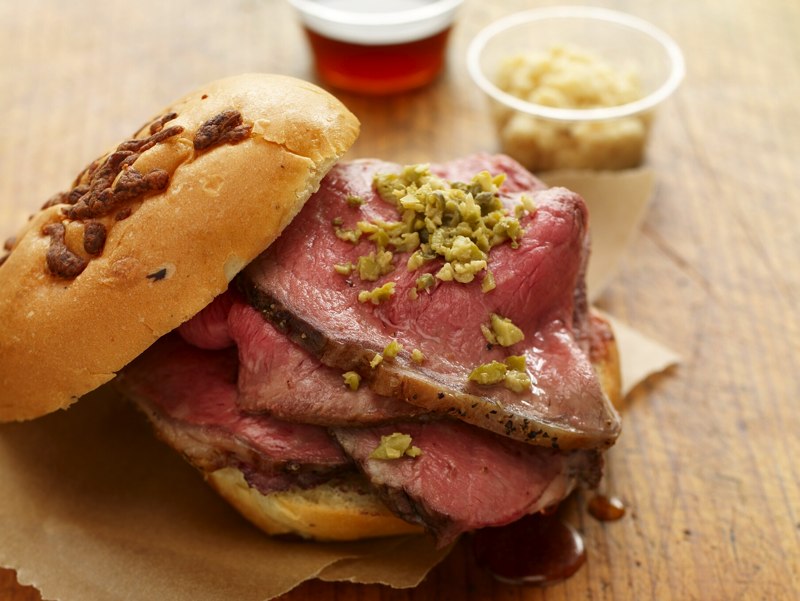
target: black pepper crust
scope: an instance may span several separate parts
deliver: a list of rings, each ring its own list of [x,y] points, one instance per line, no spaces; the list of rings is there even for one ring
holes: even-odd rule
[[[313,353],[320,354],[324,353],[326,349],[326,339],[314,328],[303,320],[298,318],[288,311],[272,297],[263,293],[255,287],[251,287],[244,293],[250,298],[257,298],[257,303],[253,305],[258,308],[264,318],[273,324],[281,331]]]
[[[504,410],[493,401],[466,392],[462,394],[442,390],[428,381],[387,377],[380,379],[380,374],[386,374],[384,363],[373,369],[369,363],[377,351],[355,345],[338,344],[305,320],[287,309],[273,296],[249,280],[246,274],[242,273],[235,278],[236,286],[250,305],[260,312],[264,319],[271,323],[292,340],[327,364],[336,364],[340,369],[357,371],[376,393],[385,396],[395,396],[414,405],[423,406],[430,411],[431,417],[456,418],[527,443],[561,450],[559,435],[561,429],[557,426],[551,427],[547,421],[537,422]],[[586,448],[582,438],[577,443],[573,442],[567,448]]]

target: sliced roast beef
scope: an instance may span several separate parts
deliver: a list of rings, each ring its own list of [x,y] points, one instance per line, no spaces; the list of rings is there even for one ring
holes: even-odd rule
[[[600,386],[587,354],[588,338],[584,282],[588,236],[586,207],[580,196],[563,189],[544,189],[540,182],[508,158],[481,156],[430,168],[450,181],[469,181],[480,169],[508,175],[499,192],[507,205],[524,194],[532,196],[538,209],[520,220],[524,230],[517,249],[508,244],[493,248],[488,261],[497,287],[483,294],[479,279],[465,285],[444,281],[410,301],[408,294],[421,273],[405,270],[407,255],[395,255],[395,269],[373,283],[335,273],[333,265],[353,262],[374,248],[369,241],[350,242],[337,238],[332,222],[340,223],[343,229],[353,228],[358,221],[397,220],[397,208],[378,197],[371,183],[376,172],[398,172],[400,166],[376,161],[358,161],[336,166],[297,218],[303,227],[290,227],[264,254],[247,268],[239,284],[250,302],[281,330],[333,368],[358,371],[375,393],[396,398],[437,413],[452,416],[518,440],[565,449],[611,446],[619,433],[619,419]],[[468,374],[477,366],[513,355],[524,355],[532,389],[519,394],[498,386],[481,386],[468,382]],[[480,329],[493,313],[509,318],[525,333],[525,340],[507,348],[488,345]],[[388,282],[396,283],[393,298],[378,305],[358,301],[358,294]],[[395,338],[405,347],[399,356],[373,368],[369,362]],[[408,358],[414,348],[422,352],[426,360],[420,365]],[[442,264],[433,260],[421,270],[434,274]],[[347,203],[352,196],[360,198],[364,204]]]
[[[240,361],[237,384],[238,392],[236,403],[244,413],[267,414],[287,421],[328,426],[365,425],[382,423],[401,418],[408,418],[428,413],[425,409],[396,399],[377,395],[367,387],[360,387],[354,391],[344,385],[342,371],[322,365],[317,358],[285,336],[233,291],[228,291],[219,296],[199,313],[178,328],[181,337],[194,346],[204,349],[223,349],[236,344]]]
[[[243,302],[235,302],[230,310],[228,320],[230,336],[236,343],[239,351],[238,404],[242,410],[251,413],[266,413],[284,420],[329,426],[366,425],[413,417],[426,413],[423,408],[388,397],[380,397],[366,386],[353,390],[345,385],[341,371],[321,364],[317,358],[282,334],[270,323],[264,320],[256,310]]]
[[[138,403],[151,420],[158,434],[198,468],[207,471],[231,465],[244,468],[245,474],[258,472],[261,492],[282,489],[292,485],[312,486],[336,473],[351,469],[352,463],[324,428],[311,425],[290,423],[266,416],[243,415],[235,404],[238,363],[235,349],[220,351],[203,350],[188,344],[176,335],[169,335],[159,341],[120,374],[117,381],[123,392]]]
[[[582,477],[595,486],[602,470],[600,454],[592,451],[561,452],[521,443],[457,421],[446,420],[428,423],[411,422],[371,428],[334,430],[337,439],[378,489],[384,501],[395,513],[408,521],[422,525],[435,534],[439,545],[446,545],[462,533],[484,527],[508,524],[527,514],[547,509],[563,500]],[[381,437],[394,433],[410,434],[413,445],[422,451],[419,456],[394,459],[375,459],[369,457],[381,442]]]

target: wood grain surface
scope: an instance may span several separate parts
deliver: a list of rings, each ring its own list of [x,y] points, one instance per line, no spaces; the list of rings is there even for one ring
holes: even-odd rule
[[[688,72],[682,89],[659,112],[647,163],[657,174],[658,188],[645,222],[616,278],[600,298],[600,307],[683,355],[681,366],[636,388],[626,401],[623,436],[609,454],[607,488],[624,500],[629,513],[619,522],[601,523],[587,516],[581,495],[570,501],[570,518],[585,535],[589,560],[571,580],[545,589],[501,585],[477,568],[465,544],[457,548],[415,591],[309,581],[285,597],[294,601],[414,599],[595,600],[790,600],[800,598],[800,137],[800,4],[795,0],[700,0],[667,2],[618,0],[592,3],[623,10],[648,19],[673,35],[685,52]],[[9,237],[35,207],[64,187],[88,160],[137,128],[152,111],[207,80],[244,71],[272,71],[314,79],[306,44],[287,4],[276,0],[94,2],[30,0],[0,4],[0,237]],[[400,162],[441,160],[497,146],[482,96],[469,83],[464,62],[466,43],[489,19],[545,1],[467,0],[453,35],[447,72],[432,86],[412,94],[378,100],[338,94],[361,119],[364,130],[350,156],[378,156]],[[0,570],[0,600],[29,601],[40,598],[34,589],[18,585],[13,571]]]

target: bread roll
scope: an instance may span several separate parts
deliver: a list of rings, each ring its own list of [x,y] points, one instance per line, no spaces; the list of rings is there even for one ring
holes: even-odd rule
[[[163,335],[194,315],[225,289],[232,277],[275,239],[317,188],[323,176],[354,142],[360,128],[357,120],[338,100],[312,84],[284,76],[249,74],[212,82],[162,110],[135,135],[136,142],[126,142],[90,165],[76,180],[71,191],[58,195],[30,220],[0,263],[0,421],[31,419],[68,406],[79,397],[113,378],[115,373]]]

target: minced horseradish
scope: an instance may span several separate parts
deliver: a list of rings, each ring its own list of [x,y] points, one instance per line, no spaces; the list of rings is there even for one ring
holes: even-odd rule
[[[525,114],[506,107],[497,106],[495,114],[504,151],[534,171],[562,168],[618,169],[635,166],[641,162],[650,119],[646,114],[606,121],[568,122],[551,121]],[[503,91],[532,103],[555,108],[578,109],[598,108],[622,105],[638,100],[643,95],[637,75],[633,70],[612,66],[596,55],[575,47],[556,46],[546,51],[508,57],[501,63],[495,83]]]

